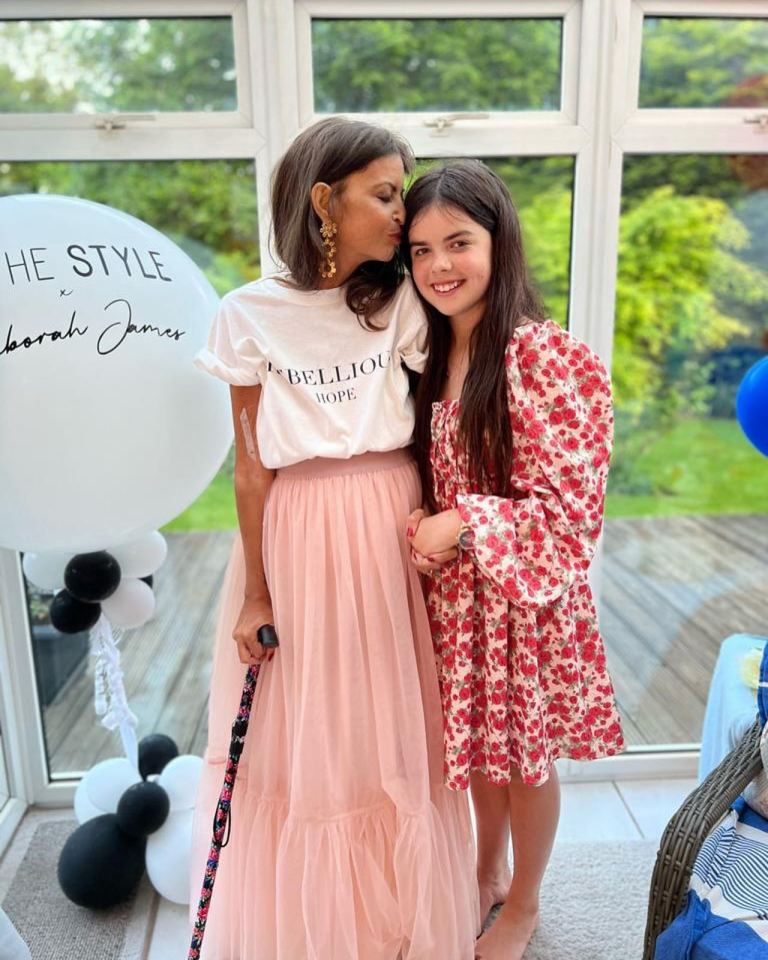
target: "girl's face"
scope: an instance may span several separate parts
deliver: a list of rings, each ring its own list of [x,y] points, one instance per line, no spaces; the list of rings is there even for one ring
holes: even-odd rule
[[[478,321],[482,318],[491,274],[492,238],[490,232],[457,207],[432,205],[420,212],[410,227],[408,241],[410,248],[413,279],[418,290],[427,302],[448,317]]]
[[[396,154],[380,158],[345,178],[341,194],[333,205],[331,213],[338,226],[336,241],[338,260],[351,270],[368,260],[387,261],[392,258],[401,240],[401,230],[405,214],[402,196],[405,173],[401,157]]]

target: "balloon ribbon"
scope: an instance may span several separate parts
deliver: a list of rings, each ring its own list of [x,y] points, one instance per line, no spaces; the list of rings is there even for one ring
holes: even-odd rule
[[[119,729],[121,739],[126,757],[135,769],[138,770],[138,745],[136,732],[137,718],[130,709],[125,691],[118,647],[118,641],[115,637],[109,620],[102,614],[90,633],[90,651],[95,660],[94,669],[95,711],[103,726],[110,730]]]
[[[232,726],[232,732],[222,789],[219,798],[213,821],[213,837],[205,871],[191,943],[187,960],[199,960],[213,888],[219,863],[221,849],[225,846],[224,835],[230,821],[230,812],[233,789],[248,727],[253,699],[260,668],[259,665],[251,665],[247,672],[237,716]]]

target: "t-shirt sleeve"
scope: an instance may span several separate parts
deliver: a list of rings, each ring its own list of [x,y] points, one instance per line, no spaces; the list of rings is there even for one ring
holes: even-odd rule
[[[400,361],[410,369],[418,373],[423,372],[426,362],[427,319],[423,306],[416,293],[410,280],[406,278],[398,294],[397,313],[398,333],[396,348]]]
[[[211,325],[206,347],[199,351],[193,360],[197,367],[230,384],[238,386],[249,386],[263,383],[266,370],[266,361],[257,340],[253,322],[246,311],[230,294],[222,299]]]

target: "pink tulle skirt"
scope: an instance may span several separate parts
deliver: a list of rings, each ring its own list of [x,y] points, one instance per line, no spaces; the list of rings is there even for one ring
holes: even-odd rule
[[[203,953],[204,960],[471,960],[479,922],[473,842],[465,792],[449,792],[442,780],[442,716],[432,645],[419,579],[409,562],[404,537],[405,517],[421,502],[417,471],[407,451],[396,451],[341,460],[313,460],[277,471],[265,511],[263,549],[280,649],[261,671],[232,804],[231,838],[222,853],[208,920]],[[196,811],[192,865],[192,913],[196,908],[230,736],[246,671],[231,636],[245,587],[242,545],[237,538],[225,577],[211,684],[208,750]]]

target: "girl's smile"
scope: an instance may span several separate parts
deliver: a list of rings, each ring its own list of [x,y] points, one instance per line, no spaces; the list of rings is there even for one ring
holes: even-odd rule
[[[439,283],[435,283],[431,285],[436,294],[442,297],[453,294],[465,282],[462,280],[454,280],[450,281],[443,281]]]

